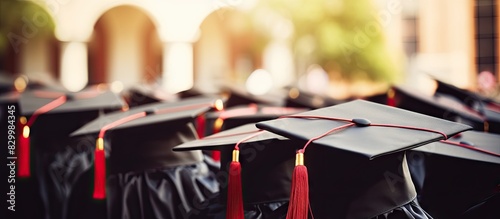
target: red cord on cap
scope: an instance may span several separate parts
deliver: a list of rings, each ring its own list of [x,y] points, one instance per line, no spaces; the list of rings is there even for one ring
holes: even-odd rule
[[[490,151],[484,149],[469,145],[456,142],[445,140],[441,140],[440,142],[448,144],[465,148],[476,151],[487,154],[495,156],[500,157],[500,154]]]
[[[19,139],[19,149],[18,153],[19,153],[18,177],[24,178],[26,177],[30,177],[31,173],[30,168],[30,128],[35,122],[39,115],[46,113],[60,106],[66,102],[66,96],[60,96],[60,97],[50,102],[36,110],[29,119],[22,129],[21,135]]]

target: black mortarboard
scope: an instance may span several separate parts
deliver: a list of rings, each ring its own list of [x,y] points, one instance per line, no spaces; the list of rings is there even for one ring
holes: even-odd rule
[[[484,130],[488,126],[484,116],[481,115],[474,110],[461,103],[455,99],[446,96],[440,95],[428,96],[420,93],[415,90],[410,89],[397,86],[394,86],[390,92],[394,92],[394,97],[393,102],[396,107],[428,115],[435,117],[458,122],[470,125],[476,130]]]
[[[476,111],[479,115],[483,116],[487,123],[485,130],[491,132],[500,134],[500,104],[492,99],[485,97],[473,92],[463,89],[457,87],[439,80],[435,79],[438,85],[436,91],[436,95],[448,95],[453,97],[464,104],[470,109]]]
[[[312,109],[316,109],[324,107],[336,105],[346,101],[338,100],[329,97],[317,95],[303,91],[301,91],[297,88],[290,88],[287,97],[285,101],[285,106],[290,107],[307,108]]]
[[[0,94],[3,94],[14,90],[14,80],[6,74],[0,72]]]
[[[174,151],[209,150],[214,150],[221,151],[221,170],[217,175],[220,185],[220,194],[208,204],[204,204],[205,208],[191,218],[226,218],[226,209],[228,185],[229,176],[234,173],[230,171],[231,155],[236,144],[240,141],[246,139],[239,146],[241,167],[241,180],[243,188],[242,192],[244,205],[244,214],[246,219],[269,218],[283,218],[286,214],[287,202],[290,194],[289,191],[294,164],[295,150],[302,145],[298,142],[290,141],[284,137],[268,132],[258,130],[253,123],[242,126],[221,132],[202,139],[184,143],[174,148]]]
[[[129,107],[133,108],[134,107],[146,104],[161,102],[172,102],[176,100],[176,97],[173,95],[171,95],[159,88],[150,86],[143,85],[141,86],[135,86],[125,91],[123,95]]]
[[[437,87],[436,92],[439,93],[447,94],[453,96],[461,101],[471,107],[474,107],[475,103],[476,105],[478,100],[486,104],[491,104],[495,105],[500,106],[500,103],[499,103],[494,100],[490,98],[485,97],[481,95],[461,88],[455,86],[451,84],[449,84],[437,79],[434,80],[437,82]]]
[[[27,149],[29,154],[29,143],[40,144],[37,150],[48,152],[52,151],[64,146],[64,142],[70,133],[90,121],[107,111],[117,110],[123,108],[123,103],[117,95],[109,91],[90,90],[74,93],[59,92],[40,90],[22,92],[19,100],[20,114],[27,117],[24,122],[20,140],[20,150]],[[19,172],[19,176],[29,175],[29,169],[25,169],[20,166]],[[25,156],[21,150],[19,164],[29,164],[29,160],[24,160]],[[22,147],[27,146],[27,148]]]
[[[357,100],[334,106],[284,117],[274,120],[257,123],[258,128],[264,129],[300,142],[306,146],[311,143],[304,154],[305,147],[297,153],[297,163],[294,173],[297,179],[296,186],[292,186],[289,214],[297,215],[307,213],[307,203],[304,198],[304,188],[300,186],[304,181],[304,168],[301,156],[305,156],[305,161],[309,170],[309,182],[312,189],[310,193],[312,211],[317,218],[330,218],[334,216],[340,218],[372,218],[378,215],[396,214],[411,211],[415,214],[424,215],[416,202],[412,202],[416,196],[415,189],[410,177],[405,157],[404,151],[432,142],[443,139],[469,129],[469,126],[448,121],[388,106],[382,105],[361,100]]]
[[[247,105],[241,105],[224,109],[224,110],[214,112],[210,112],[205,115],[208,133],[208,134],[212,134],[221,131],[237,127],[245,124],[254,123],[267,120],[275,119],[281,116],[285,115],[294,114],[305,111],[307,109],[301,108],[281,107],[269,106],[253,104]]]
[[[177,96],[182,99],[194,97],[204,96],[206,94],[195,88],[193,88],[177,93]]]
[[[226,108],[240,105],[257,104],[267,105],[274,106],[280,106],[282,101],[280,98],[278,98],[268,95],[253,95],[242,89],[234,87],[232,87],[227,89],[222,93],[226,93],[228,97],[226,103],[225,101],[225,106]]]
[[[31,197],[40,195],[43,200],[42,204],[36,203],[23,203],[22,207],[35,205],[44,207],[44,216],[56,219],[62,217],[61,206],[65,204],[67,190],[61,181],[72,176],[58,174],[63,170],[51,168],[57,160],[56,154],[66,151],[66,146],[70,143],[69,134],[73,131],[104,113],[122,109],[123,101],[115,94],[109,91],[104,91],[96,89],[88,89],[83,91],[74,93],[69,92],[42,90],[27,90],[20,95],[19,104],[19,113],[24,117],[19,118],[20,127],[17,147],[18,151],[17,156],[17,176],[24,179],[20,179],[26,182],[27,189],[34,190],[32,194],[27,194],[19,199],[20,203],[24,200],[32,201]],[[64,169],[72,169],[66,165]],[[34,177],[27,179],[33,173]],[[21,186],[19,190],[25,190]],[[28,211],[30,209],[22,209]]]
[[[467,218],[476,215],[471,218],[500,218],[500,211],[497,209],[500,204],[498,197],[500,194],[500,135],[474,131],[466,131],[446,141],[435,142],[415,149],[408,155],[410,162],[417,161],[422,161],[425,173],[419,176],[415,176],[416,180],[424,182],[420,195],[420,203],[429,213],[437,218],[465,218],[464,212],[470,209]],[[483,208],[488,205],[497,206],[496,208]],[[480,209],[478,206],[484,206]]]
[[[217,184],[214,178],[203,161],[203,154],[198,151],[174,153],[170,150],[175,146],[198,138],[193,123],[197,116],[211,109],[214,105],[216,98],[199,97],[186,99],[178,102],[149,104],[133,108],[125,112],[110,113],[87,124],[74,132],[72,136],[87,136],[96,142],[94,154],[94,176],[84,179],[89,184],[94,177],[94,198],[102,199],[108,196],[108,214],[111,218],[136,217],[158,218],[179,218],[196,208],[195,203],[204,202],[204,198],[217,191]],[[106,176],[105,159],[109,165],[107,169],[110,176]]]

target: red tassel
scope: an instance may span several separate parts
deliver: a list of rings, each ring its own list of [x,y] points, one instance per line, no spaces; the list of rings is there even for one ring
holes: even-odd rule
[[[212,151],[212,159],[215,161],[219,162],[221,159],[221,155],[220,151]]]
[[[197,132],[198,136],[200,139],[204,137],[205,135],[205,126],[206,122],[205,117],[204,115],[201,115],[196,118]]]
[[[95,151],[94,164],[94,169],[95,173],[94,180],[94,187],[93,198],[96,199],[105,199],[106,197],[106,162],[105,153],[103,145],[103,139],[98,137]]]
[[[299,151],[296,156],[296,165],[294,169],[292,180],[292,184],[291,195],[286,219],[308,219],[309,201],[309,196],[308,173],[307,169],[304,163],[303,152]]]
[[[229,170],[229,178],[227,196],[227,200],[226,219],[244,219],[243,200],[242,194],[241,173],[241,165],[238,160],[239,154],[239,150],[233,150],[233,160],[230,165]]]
[[[394,107],[396,106],[395,97],[395,91],[391,88],[387,93],[387,105],[390,106]]]
[[[29,136],[30,130],[29,126],[25,125],[23,127],[21,135],[19,139],[18,153],[18,177],[22,178],[26,178],[30,177],[30,138]]]

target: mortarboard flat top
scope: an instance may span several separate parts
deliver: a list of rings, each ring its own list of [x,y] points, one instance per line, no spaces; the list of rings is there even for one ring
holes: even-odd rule
[[[415,151],[423,152],[427,153],[434,154],[461,159],[500,164],[500,157],[479,151],[458,146],[440,141],[426,145],[413,149]],[[455,136],[451,138],[447,141],[453,142],[460,143],[472,146],[474,148],[482,149],[493,153],[500,154],[500,135],[476,131],[466,131],[455,137]]]
[[[440,134],[433,132],[390,127],[377,127],[373,126],[363,127],[358,127],[354,126],[336,132],[314,141],[314,143],[360,154],[371,159],[387,154],[410,149],[419,146],[445,138]],[[471,128],[468,126],[400,109],[360,100],[356,100],[347,103],[325,108],[297,114],[299,116],[319,116],[340,118],[349,120],[356,119],[367,119],[372,123],[414,127],[439,131],[449,136],[451,136]],[[258,128],[264,129],[289,138],[296,139],[300,139],[306,141],[325,133],[331,129],[337,127],[347,124],[346,122],[321,119],[287,118],[280,118],[280,119],[257,123]]]
[[[214,104],[217,99],[216,98],[202,97],[198,97],[194,98],[189,98],[178,102],[168,103],[154,103],[145,105],[130,109],[129,111],[123,112],[116,112],[107,114],[89,123],[72,133],[71,136],[74,136],[88,134],[97,133],[106,125],[112,122],[137,113],[146,112],[147,116],[140,118],[131,121],[113,128],[110,130],[117,130],[133,128],[149,125],[153,125],[168,122],[173,122],[186,120],[190,120],[202,113],[208,111]]]
[[[212,135],[205,138],[192,141],[177,146],[172,149],[175,151],[206,150],[220,150],[225,147],[227,147],[232,150],[237,142],[254,134],[260,130],[255,127],[255,124],[247,124],[242,126],[241,126]],[[241,145],[249,144],[260,141],[275,140],[287,141],[288,139],[270,132],[265,132],[253,138],[251,138],[246,141],[241,143]]]
[[[19,101],[22,115],[30,115],[43,106],[62,96],[67,96],[66,102],[59,106],[45,113],[46,114],[53,114],[75,112],[82,112],[91,110],[108,109],[118,109],[123,107],[124,103],[117,95],[109,91],[100,91],[91,89],[76,93],[68,92],[58,92],[38,90],[23,92]]]

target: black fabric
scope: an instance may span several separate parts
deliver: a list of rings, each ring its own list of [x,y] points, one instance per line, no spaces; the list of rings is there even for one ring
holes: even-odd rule
[[[309,170],[310,200],[312,210],[316,218],[328,218],[333,215],[337,218],[355,219],[368,218],[372,218],[390,211],[409,203],[416,198],[416,194],[407,165],[404,153],[398,153],[385,156],[372,160],[368,160],[358,155],[345,153],[341,151],[333,152],[331,148],[318,147],[312,144],[305,154],[305,164]]]
[[[432,217],[422,209],[416,200],[413,200],[413,201],[405,205],[396,208],[390,211],[376,217],[372,218],[373,219],[432,219]]]
[[[482,163],[470,160],[458,160],[452,157],[434,154],[425,156],[425,178],[421,194],[420,202],[423,208],[432,215],[437,218],[449,219],[456,218],[470,208],[476,205],[488,197],[499,192],[495,190],[500,183],[500,165],[491,163]],[[490,212],[482,212],[483,214],[500,215],[500,211],[497,207]]]
[[[240,161],[242,168],[241,175],[243,191],[243,199],[245,204],[253,204],[275,202],[285,201],[289,200],[292,175],[295,162],[295,150],[300,145],[289,141],[277,141],[267,140],[269,141],[251,143],[240,146]],[[227,189],[227,178],[221,176],[228,176],[229,166],[231,159],[232,148],[224,148],[221,152],[221,169],[219,175],[222,180],[220,182],[221,186],[220,190],[222,203],[226,203]]]
[[[37,120],[32,127],[30,140],[31,168],[31,178],[35,178],[37,188],[35,193],[40,195],[44,209],[42,218],[49,219],[53,219],[64,218],[64,212],[66,201],[70,191],[72,183],[77,179],[79,174],[89,166],[90,153],[93,151],[86,146],[79,149],[67,146],[74,143],[67,137],[71,131],[73,131],[87,122],[98,116],[98,111],[88,111],[90,112],[81,113],[77,120],[74,119],[74,115],[70,113],[52,114],[41,115]],[[67,125],[53,126],[46,128],[48,124],[63,124],[63,121],[73,121]]]
[[[186,218],[194,212],[199,212],[203,203],[207,201],[209,197],[214,197],[218,190],[218,185],[215,179],[215,175],[210,170],[206,162],[201,162],[190,165],[187,165],[165,168],[152,169],[147,171],[139,172],[129,172],[110,175],[107,180],[108,196],[107,200],[95,200],[92,198],[93,166],[82,173],[79,178],[72,187],[71,193],[69,198],[66,212],[67,214],[66,218],[75,219],[135,218]]]
[[[169,167],[183,165],[187,165],[203,161],[203,157],[201,151],[174,152],[171,150],[174,146],[197,139],[196,132],[192,123],[188,122],[169,122],[168,127],[156,125],[152,126],[142,126],[133,128],[110,131],[106,136],[105,147],[109,149],[109,154],[108,170],[110,174],[118,173],[142,171],[162,167]]]
[[[245,219],[285,219],[286,217],[288,206],[288,201],[283,201],[281,202],[270,202],[255,204],[248,204],[244,205],[244,211]],[[194,212],[187,218],[192,219],[226,219],[226,208],[225,204],[221,203],[220,200],[223,197],[218,193],[208,201],[202,204],[203,208],[196,212]]]
[[[138,219],[161,218],[185,218],[203,202],[217,192],[218,185],[215,179],[215,175],[211,173],[205,163],[197,163],[197,164],[137,172],[120,173],[109,176],[108,181],[109,194],[108,205],[109,218],[123,219],[130,218]]]
[[[408,152],[410,165],[414,181],[418,181],[419,197],[420,202],[424,208],[432,215],[438,218],[457,218],[463,213],[474,206],[487,206],[492,201],[485,201],[490,197],[500,194],[500,157],[462,147],[441,142],[436,142],[412,150]],[[456,142],[466,142],[476,148],[486,150],[495,153],[500,153],[500,135],[475,131],[468,131],[449,139],[449,141]],[[497,215],[500,219],[500,210],[494,208],[478,207],[470,214],[477,215]]]
[[[498,208],[500,205],[500,186],[499,188],[499,192],[494,195],[491,196],[467,210],[467,211],[458,217],[461,219],[474,219],[478,218],[485,219],[496,219],[500,218],[500,210],[499,212]],[[497,213],[492,213],[495,212]]]

